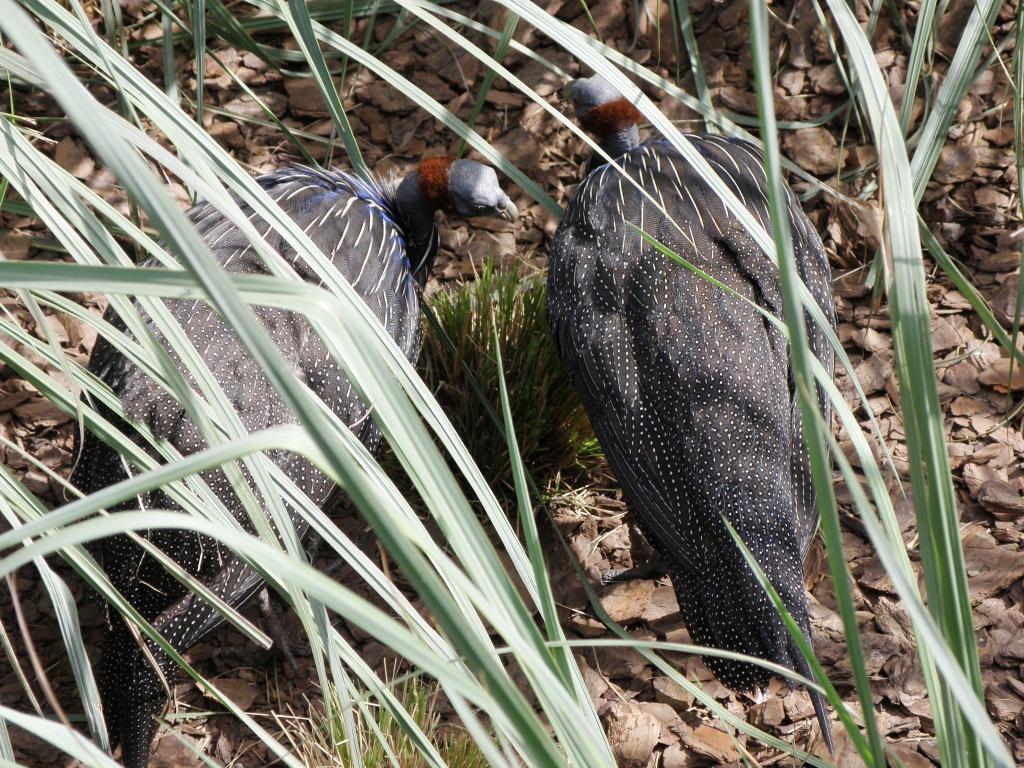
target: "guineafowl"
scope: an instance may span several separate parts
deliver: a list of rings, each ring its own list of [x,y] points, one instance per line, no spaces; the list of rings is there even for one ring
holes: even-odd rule
[[[473,161],[430,157],[400,183],[376,179],[364,180],[344,172],[292,166],[257,178],[258,183],[306,233],[354,288],[412,362],[422,346],[418,286],[423,286],[438,247],[435,212],[439,209],[465,216],[497,216],[512,221],[517,209],[500,187],[493,169]],[[109,610],[99,678],[101,698],[112,748],[120,744],[125,768],[145,768],[158,717],[168,703],[164,685],[149,657],[154,658],[165,678],[173,681],[173,662],[151,642],[144,651],[119,613]],[[184,652],[224,621],[218,611],[191,593],[137,543],[122,535],[103,540],[94,549],[114,585],[178,652]],[[204,302],[168,301],[169,310],[203,358],[247,430],[254,431],[294,421],[294,417],[255,362],[216,313]],[[296,373],[372,451],[381,437],[365,405],[302,316],[282,309],[252,308]],[[88,367],[121,398],[128,421],[143,423],[186,455],[202,450],[207,444],[179,401],[159,386],[104,338],[98,340]],[[261,577],[223,545],[184,530],[152,530],[145,538],[230,605],[238,607],[262,587]],[[264,274],[268,270],[242,233],[214,207],[206,203],[189,210],[189,217],[224,269],[234,272]],[[127,478],[131,469],[113,447],[86,433],[71,480],[85,494]],[[331,480],[302,457],[283,449],[270,452],[270,459],[315,503],[326,504],[335,487]],[[251,532],[252,525],[223,471],[215,469],[202,476],[226,508]],[[312,269],[269,226],[243,205],[256,227],[303,279],[314,280]],[[167,493],[154,490],[119,508],[178,509]],[[174,350],[147,316],[151,330],[191,385],[196,385]],[[290,509],[298,534],[309,526]],[[126,326],[109,310],[108,319],[121,330]]]
[[[666,142],[639,143],[640,112],[599,76],[573,82],[572,94],[580,120],[629,179],[595,152],[554,238],[549,265],[548,314],[556,343],[640,530],[663,559],[691,636],[699,644],[767,659],[809,676],[809,667],[723,522],[723,516],[736,528],[807,638],[811,636],[802,564],[819,520],[786,340],[755,308],[668,259],[641,238],[631,223],[761,308],[781,317],[782,301],[778,269],[688,161]],[[766,172],[756,146],[734,138],[690,135],[688,140],[760,223],[771,233]],[[835,324],[830,273],[822,242],[791,192],[787,190],[787,208],[799,273],[824,313]],[[765,685],[770,675],[757,665],[708,656],[709,667],[723,683],[739,690]],[[813,353],[831,373],[832,355],[823,333],[811,322],[809,332]],[[811,694],[824,738],[832,746],[822,696]],[[819,389],[819,407],[827,424],[831,413],[825,393]]]

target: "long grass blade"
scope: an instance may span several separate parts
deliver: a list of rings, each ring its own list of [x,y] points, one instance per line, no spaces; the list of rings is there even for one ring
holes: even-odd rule
[[[800,408],[804,439],[810,460],[815,497],[821,517],[832,522],[835,515],[835,498],[825,433],[829,426],[823,423],[818,412],[819,402],[813,369],[813,356],[804,319],[804,312],[798,287],[800,280],[794,252],[790,223],[791,214],[783,183],[775,119],[773,86],[768,51],[768,27],[767,12],[763,4],[750,0],[750,11],[756,91],[763,143],[768,196],[775,239],[785,320],[788,331],[790,359]],[[863,664],[864,654],[841,543],[829,536],[828,559],[851,658]],[[866,744],[851,720],[844,720],[844,725],[865,760],[876,766],[885,766],[884,746],[874,715],[874,702],[866,673],[862,667],[854,673],[868,736]],[[794,637],[803,650],[807,642],[790,618],[788,622],[796,632]],[[808,646],[807,661],[817,673],[821,669]],[[830,745],[830,736],[823,734]]]
[[[930,608],[974,690],[975,702],[981,698],[981,675],[972,621],[964,558],[958,530],[958,518],[931,354],[929,315],[916,219],[906,214],[916,208],[916,192],[922,175],[912,175],[913,168],[930,175],[932,149],[922,144],[915,155],[914,167],[908,162],[901,131],[874,57],[849,8],[840,2],[828,1],[847,47],[883,169],[881,180],[884,209],[884,246],[891,262],[892,278],[888,288],[910,466]],[[955,697],[948,686],[931,687],[933,708],[941,708],[945,726],[939,733],[940,746],[950,765],[964,757],[969,765],[983,765],[987,761],[978,741],[983,735],[962,721],[962,708],[967,705]],[[944,109],[936,105],[934,119],[930,117],[925,130],[935,131]],[[929,667],[927,655],[938,650],[924,645],[923,666]],[[990,741],[986,740],[988,755],[996,756]],[[973,26],[982,24],[975,13]]]
[[[934,106],[924,122],[910,166],[913,183],[913,200],[920,201],[937,162],[944,142],[961,100],[969,87],[975,80],[975,71],[982,49],[989,39],[989,31],[1001,5],[1000,0],[977,0],[968,21],[953,59],[939,89]]]
[[[301,46],[327,104],[333,120],[335,128],[344,145],[353,169],[363,178],[369,178],[369,171],[364,161],[356,139],[342,103],[339,89],[334,84],[313,29],[313,23],[305,3],[291,3],[278,0],[277,7],[278,12],[288,23]],[[346,2],[346,14],[351,14],[351,2]]]

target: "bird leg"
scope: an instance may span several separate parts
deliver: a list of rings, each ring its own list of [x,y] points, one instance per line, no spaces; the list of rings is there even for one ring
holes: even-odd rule
[[[307,657],[311,656],[312,652],[309,642],[298,642],[292,633],[287,630],[285,619],[288,606],[285,600],[275,591],[265,586],[260,590],[257,600],[260,612],[273,643],[272,649],[283,657],[293,671],[298,672],[296,656]],[[310,544],[308,553],[309,561],[314,564],[323,540],[317,535]],[[320,571],[330,577],[346,563],[339,558]]]

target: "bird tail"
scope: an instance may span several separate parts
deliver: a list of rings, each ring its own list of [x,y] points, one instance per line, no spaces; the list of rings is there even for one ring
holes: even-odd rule
[[[752,571],[737,551],[737,561],[720,560],[717,567],[696,576],[679,567],[673,567],[671,574],[681,611],[691,636],[696,644],[762,658],[793,670],[811,679],[813,674],[794,640]],[[767,684],[772,674],[756,664],[707,655],[704,660],[717,678],[728,687],[738,690],[746,690]],[[802,572],[788,578],[771,578],[773,585],[780,594],[790,614],[806,638],[810,639],[810,625]],[[823,737],[831,752],[832,742],[824,696],[811,690],[810,694]],[[791,569],[782,569],[782,574],[789,574]]]
[[[124,621],[118,616],[111,618],[106,632],[100,666],[98,683],[102,713],[108,736],[111,753],[120,745],[122,729],[121,718],[121,693],[128,685],[124,660],[129,659],[133,649],[125,640],[131,640],[130,634],[117,625]]]
[[[834,747],[827,708],[826,699],[824,695],[817,691],[809,689],[808,690],[823,739],[829,751],[830,756],[834,757]],[[790,665],[792,669],[812,681],[815,677],[806,659],[791,636],[789,646]]]
[[[792,663],[788,649],[788,632],[764,591],[737,551],[735,558],[720,558],[717,566],[698,574],[679,568],[673,568],[671,575],[684,621],[694,642],[699,645],[761,658],[789,667]],[[733,689],[744,690],[766,685],[772,675],[764,668],[751,663],[710,655],[705,657],[706,663],[722,683]],[[791,613],[799,625],[803,626],[806,619],[806,605],[791,606],[786,601]]]
[[[164,684],[147,655],[139,646],[121,617],[117,615],[108,627],[101,664],[99,685],[100,695],[111,751],[115,750],[118,745],[122,746],[121,762],[124,768],[146,768],[149,762],[150,745],[159,727],[157,717],[164,711],[168,700]],[[167,663],[166,656],[158,650],[154,650],[158,660],[162,665]]]

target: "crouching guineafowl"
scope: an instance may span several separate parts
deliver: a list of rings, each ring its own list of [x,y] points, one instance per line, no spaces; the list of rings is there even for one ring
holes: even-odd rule
[[[512,221],[517,209],[500,187],[494,170],[473,161],[430,158],[401,182],[364,181],[345,173],[296,166],[261,176],[257,181],[311,238],[362,298],[412,362],[422,346],[418,286],[423,286],[438,247],[435,211],[440,209],[466,216],[498,216]],[[144,651],[121,616],[110,610],[101,664],[100,692],[112,748],[120,744],[125,768],[145,768],[158,717],[168,702],[164,685],[149,656],[171,681],[174,664],[152,643]],[[222,623],[221,614],[190,592],[129,537],[118,536],[100,542],[95,549],[115,587],[181,653]],[[218,316],[204,302],[168,301],[171,314],[201,354],[247,430],[254,431],[295,420],[266,377]],[[301,316],[279,309],[253,308],[296,373],[372,451],[381,437],[366,407],[331,358],[326,347]],[[93,353],[89,368],[120,397],[128,419],[145,425],[186,455],[203,449],[206,443],[180,403],[101,337]],[[228,549],[188,531],[149,531],[147,539],[232,606],[238,606],[260,589],[263,580]],[[198,205],[188,215],[223,267],[231,272],[266,273],[265,266],[239,230],[211,205]],[[86,494],[129,477],[129,469],[114,448],[87,433],[71,481]],[[299,456],[283,450],[271,452],[271,458],[312,501],[324,505],[334,489],[332,481]],[[244,508],[221,470],[203,475],[218,499],[250,531]],[[303,279],[314,279],[312,269],[266,223],[256,219],[256,227]],[[178,508],[167,494],[156,490],[121,508]],[[150,321],[150,327],[191,384],[180,359]],[[300,536],[308,528],[300,516],[291,513]],[[107,319],[124,330],[118,318],[110,311]]]
[[[772,314],[783,314],[778,270],[694,168],[666,141],[639,144],[640,113],[602,78],[576,80],[572,91],[578,117],[635,185],[595,153],[557,231],[550,255],[548,313],[556,343],[640,530],[664,560],[690,633],[697,644],[764,658],[809,676],[809,667],[721,519],[726,517],[749,547],[806,637],[811,637],[802,565],[817,524],[817,511],[785,337],[753,307],[665,257],[640,237],[632,223],[696,266]],[[766,176],[758,149],[743,141],[713,136],[686,137],[761,224],[771,233]],[[835,318],[829,268],[821,242],[791,191],[786,195],[799,273],[827,317]],[[723,683],[740,690],[766,684],[770,674],[753,664],[707,656],[709,667]],[[822,332],[808,324],[814,354],[830,372],[832,356]],[[827,744],[832,744],[823,698],[811,696]],[[830,414],[827,397],[819,390],[819,406],[827,424]]]

